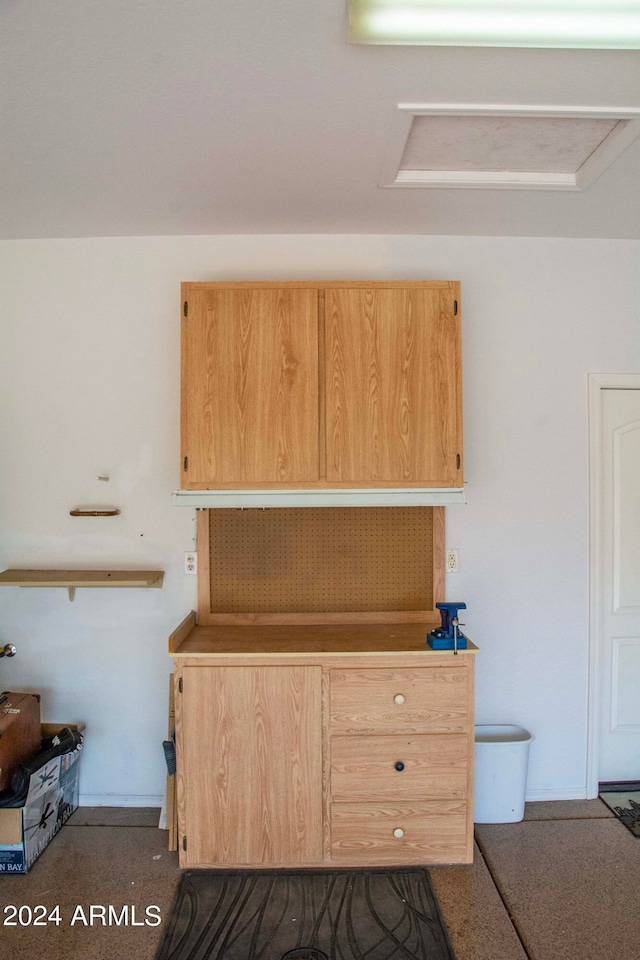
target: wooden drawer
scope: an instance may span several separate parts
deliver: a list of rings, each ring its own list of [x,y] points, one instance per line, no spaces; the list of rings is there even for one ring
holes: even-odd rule
[[[356,864],[361,861],[365,863],[467,863],[467,806],[465,801],[447,801],[380,803],[334,803],[331,807],[331,857],[333,861]]]
[[[331,760],[331,801],[414,799],[464,799],[467,794],[468,760],[469,741],[465,735],[442,736],[391,736],[333,737],[330,742]]]
[[[470,673],[466,665],[452,667],[430,667],[401,670],[369,669],[330,670],[330,733],[464,733],[470,728],[472,703]]]

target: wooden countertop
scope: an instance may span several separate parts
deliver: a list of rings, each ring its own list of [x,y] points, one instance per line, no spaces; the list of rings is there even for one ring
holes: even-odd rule
[[[416,623],[394,624],[371,623],[299,625],[198,626],[193,611],[169,637],[169,652],[172,656],[187,657],[248,656],[277,655],[281,656],[389,654],[424,654],[428,656],[451,656],[451,651],[433,651],[426,643],[426,634],[440,623]],[[458,652],[465,655],[477,653],[477,647],[469,641],[467,649]]]

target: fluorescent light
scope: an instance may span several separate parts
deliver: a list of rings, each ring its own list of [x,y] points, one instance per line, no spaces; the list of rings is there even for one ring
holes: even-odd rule
[[[348,40],[354,43],[412,45],[535,47],[614,49],[640,49],[640,3],[636,0],[515,0],[350,0]]]

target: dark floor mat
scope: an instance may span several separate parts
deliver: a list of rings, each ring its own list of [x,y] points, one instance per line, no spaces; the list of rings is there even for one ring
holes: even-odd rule
[[[600,783],[599,788],[599,797],[604,802],[635,837],[640,837],[640,781],[624,781],[613,783]]]
[[[402,870],[340,871],[189,871],[182,874],[175,901],[156,960],[402,960],[456,960],[426,871],[421,869]]]

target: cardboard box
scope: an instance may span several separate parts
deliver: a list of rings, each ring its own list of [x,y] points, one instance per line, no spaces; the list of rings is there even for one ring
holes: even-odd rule
[[[15,808],[0,808],[0,874],[13,873],[26,873],[79,804],[79,763],[82,747],[78,746],[74,751],[55,758],[42,766],[31,776],[24,806]],[[41,730],[42,739],[50,737],[65,727],[74,731],[83,730],[81,726],[70,724],[42,724]]]
[[[5,691],[0,696],[0,791],[9,788],[13,771],[21,764],[29,760],[39,752],[41,735],[40,728],[40,697],[36,694],[13,693]]]

